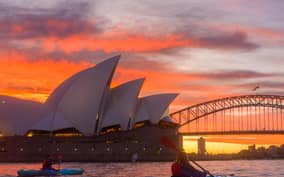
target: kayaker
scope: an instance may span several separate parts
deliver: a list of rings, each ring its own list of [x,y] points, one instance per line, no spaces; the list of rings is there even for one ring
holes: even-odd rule
[[[58,170],[52,167],[53,163],[53,160],[50,155],[47,155],[45,160],[43,161],[41,170],[52,170],[56,171]]]
[[[202,172],[196,169],[189,163],[185,152],[178,152],[176,156],[176,160],[172,165],[171,169],[172,173],[172,177],[206,177],[207,173],[206,172]]]

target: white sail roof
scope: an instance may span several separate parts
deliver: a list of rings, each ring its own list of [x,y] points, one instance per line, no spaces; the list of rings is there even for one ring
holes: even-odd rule
[[[80,77],[74,80],[71,85],[64,94],[61,99],[58,105],[58,111],[62,113],[64,117],[70,121],[77,129],[85,135],[93,135],[95,130],[96,124],[96,119],[100,110],[100,106],[105,90],[109,85],[111,81],[114,71],[119,60],[120,56],[115,56],[96,65],[95,67],[91,68],[80,74]]]
[[[71,124],[72,125],[70,121],[64,118],[62,114],[58,112],[57,108],[60,102],[64,95],[74,82],[76,80],[82,76],[85,73],[94,68],[95,67],[91,67],[77,73],[65,80],[52,92],[44,104],[44,112],[43,116],[39,121],[35,122],[31,128],[31,129],[36,130],[40,130],[53,131],[59,129],[66,128],[70,128]],[[56,116],[56,117],[53,116],[57,115]]]
[[[91,68],[86,69],[75,74],[70,77],[61,83],[51,94],[48,98],[45,103],[45,108],[48,110],[45,110],[49,112],[52,111],[56,111],[58,105],[61,100],[66,92],[68,90],[75,80],[77,80],[82,75],[90,70],[94,68],[95,67],[91,67]]]
[[[161,117],[161,120],[165,120],[164,121],[172,119],[169,117],[169,108],[167,108]]]
[[[39,121],[33,126],[32,125],[31,130],[40,130],[53,131],[62,129],[67,128],[73,128],[75,127],[71,122],[64,118],[62,114],[58,112],[55,114],[54,112],[50,112],[50,113]]]
[[[112,89],[110,98],[108,102],[107,107],[103,116],[102,123],[100,130],[105,127],[106,127],[119,124],[123,131],[128,129],[128,124],[131,118],[134,118],[136,108],[138,100],[138,96],[142,86],[145,79],[143,78],[144,79],[139,79],[131,81],[130,81]]]
[[[135,123],[143,121],[149,120],[151,123],[156,124],[160,121],[160,119],[164,117],[164,114],[171,102],[175,99],[178,94],[156,94],[158,95],[153,95],[141,98],[139,102],[139,104],[136,116],[134,121],[132,124],[133,127]]]
[[[3,135],[7,136],[20,135],[25,135],[26,133],[34,122],[38,121],[41,116],[43,110],[43,106],[42,104],[31,101],[23,100],[7,96],[0,96],[0,131],[1,131]]]
[[[108,87],[105,89],[105,93],[102,100],[99,112],[101,114],[97,114],[99,115],[97,118],[97,123],[95,131],[98,136],[99,134],[101,129],[102,121],[103,123],[103,118],[104,110],[106,109],[107,105],[110,100],[111,96],[111,91],[110,87]]]

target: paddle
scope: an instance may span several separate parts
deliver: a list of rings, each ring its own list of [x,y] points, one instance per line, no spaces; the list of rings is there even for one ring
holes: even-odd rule
[[[61,168],[62,157],[63,157],[61,153],[59,153],[57,154],[58,164],[58,170],[62,169]]]
[[[177,152],[181,151],[177,149],[176,144],[171,141],[168,137],[164,136],[162,136],[161,139],[161,144],[162,144],[167,147]],[[205,169],[196,162],[192,160],[189,160],[201,169],[206,173],[212,177],[214,177],[214,175],[212,175],[209,171]]]

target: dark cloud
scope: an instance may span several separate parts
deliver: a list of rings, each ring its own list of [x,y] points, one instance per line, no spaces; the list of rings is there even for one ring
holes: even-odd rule
[[[253,50],[259,48],[257,47],[261,47],[259,45],[248,40],[247,34],[244,32],[237,31],[233,33],[220,33],[216,35],[213,35],[199,38],[198,40],[199,40],[202,46],[206,46],[209,48],[213,48],[230,49],[235,50],[233,49],[246,50]]]
[[[237,70],[233,71],[221,71],[206,73],[190,73],[190,75],[202,78],[209,79],[227,80],[236,79],[243,79],[258,78],[269,77],[278,76],[281,74],[275,73],[263,73],[254,71],[244,70]]]
[[[66,60],[68,61],[77,63],[78,62],[86,62],[95,64],[100,62],[107,58],[120,54],[121,53],[114,52],[106,53],[105,51],[101,50],[86,50],[88,49],[77,51],[69,52],[65,52],[61,50],[59,50],[45,51],[41,46],[28,48],[2,46],[6,53],[8,52],[11,53],[21,56],[23,56],[27,59],[31,61],[40,60],[50,60],[59,61]],[[1,48],[1,44],[0,42],[0,46]]]
[[[116,53],[107,53],[101,50],[99,51],[83,50],[79,51],[69,52],[67,53],[60,50],[55,50],[57,51],[53,51],[46,53],[42,52],[38,53],[37,59],[38,58],[44,59],[61,60],[78,61],[86,61],[92,63],[97,63],[103,59],[108,57],[116,55]]]
[[[89,11],[90,4],[86,2],[81,3],[79,2],[67,1],[64,3],[59,3],[56,7],[47,9],[48,8],[28,8],[13,6],[9,6],[0,2],[0,37],[7,39],[23,39],[27,38],[50,37],[58,37],[60,38],[76,34],[96,34],[102,30],[99,24],[94,24],[86,20],[86,16]],[[105,23],[106,21],[99,19],[95,23]]]
[[[171,28],[173,31],[169,32],[170,33],[180,34],[182,39],[194,43],[193,46],[187,46],[189,47],[193,47],[215,49],[224,49],[232,51],[247,50],[254,50],[260,47],[260,44],[253,41],[249,38],[248,32],[244,31],[224,31],[222,24],[222,20],[228,13],[227,11],[217,6],[216,7],[216,2],[201,2],[187,3],[183,1],[171,1],[167,2],[161,1],[146,1],[148,2],[143,4],[139,3],[138,13],[144,14],[147,10],[147,16],[159,17],[160,21],[162,22],[160,26],[156,27],[162,31],[166,31]],[[170,52],[173,50],[167,50],[167,49],[160,52]],[[215,23],[218,28],[210,26]],[[146,27],[140,29],[147,29],[147,25]],[[176,28],[172,29],[173,25]],[[219,19],[221,20],[221,25],[219,20]],[[227,25],[224,21],[224,25]]]
[[[208,27],[199,27],[201,26],[192,29],[192,28],[185,26],[178,29],[177,29],[176,33],[181,35],[180,39],[187,40],[189,41],[189,46],[187,47],[197,48],[218,49],[229,51],[249,51],[257,49],[262,46],[261,45],[257,43],[250,40],[248,35],[246,32],[242,31],[238,31],[226,32],[222,31],[222,29],[212,29]],[[171,52],[171,51],[175,52],[175,50],[164,50],[167,52]]]
[[[149,58],[145,56],[137,55],[133,53],[122,53],[122,57],[123,56],[120,62],[120,67],[125,68],[130,68],[136,70],[158,71],[162,71],[164,72],[168,71],[169,67],[168,63],[163,62],[158,60],[152,60]]]

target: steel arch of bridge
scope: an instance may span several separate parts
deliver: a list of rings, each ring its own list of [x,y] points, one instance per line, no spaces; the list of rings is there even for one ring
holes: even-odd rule
[[[239,96],[229,97],[213,100],[188,107],[170,114],[170,115],[179,125],[179,127],[183,127],[183,126],[200,119],[208,115],[216,113],[222,111],[230,109],[238,108],[243,107],[268,107],[280,109],[284,109],[284,96],[272,95],[241,95],[243,96]]]

